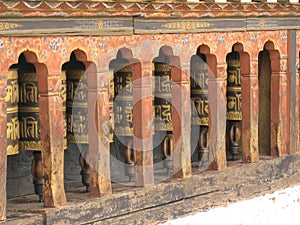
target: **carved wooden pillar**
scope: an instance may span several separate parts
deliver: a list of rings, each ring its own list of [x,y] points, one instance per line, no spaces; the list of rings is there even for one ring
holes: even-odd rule
[[[61,75],[56,75],[48,76],[46,66],[42,64],[35,63],[37,74],[38,86],[38,90],[40,94],[39,102],[40,112],[40,122],[41,124],[40,131],[42,143],[42,157],[43,167],[44,189],[44,206],[49,207],[60,206],[66,204],[66,198],[64,188],[64,130],[63,123],[64,125],[63,110],[63,100],[60,96],[61,80]]]
[[[221,170],[227,168],[226,155],[226,144],[225,140],[226,128],[226,64],[218,64],[217,66],[217,61],[216,57],[211,56],[206,60],[209,62],[209,66],[211,73],[209,73],[208,97],[210,110],[210,133],[212,134],[209,139],[210,143],[210,149],[209,147],[211,163],[210,168],[212,170]]]
[[[298,87],[298,75],[297,46],[297,39],[296,30],[287,30],[287,53],[288,57],[286,62],[287,68],[287,75],[288,85],[287,89],[289,93],[288,101],[290,112],[290,118],[288,122],[290,124],[289,151],[290,154],[294,154],[298,151],[298,147],[299,127],[299,105],[297,100],[298,98],[297,96],[299,92]]]
[[[300,152],[300,135],[298,135],[300,132],[300,62],[297,63],[298,67],[296,72],[295,87],[296,96],[295,97],[296,104],[295,109],[295,122],[296,120],[295,128],[296,144],[295,148],[295,152],[298,153]],[[299,60],[300,56],[298,59]]]
[[[109,141],[110,143],[109,133],[110,129],[109,120],[109,104],[108,81],[109,75],[108,71],[101,72],[97,73],[95,65],[87,66],[88,103],[89,143],[89,155],[88,157],[90,165],[90,194],[92,197],[96,197],[104,195],[111,194],[112,190],[110,178],[110,148]]]
[[[172,73],[172,82],[177,85],[172,85],[172,100],[173,108],[172,106],[173,113],[172,117],[173,123],[174,147],[174,169],[175,173],[174,177],[179,178],[184,178],[188,177],[192,175],[191,165],[190,142],[191,116],[190,99],[190,80],[189,73],[183,73],[181,70],[180,62],[178,57],[173,56],[170,60],[172,66],[173,64],[171,75]]]
[[[138,64],[133,65],[133,67],[138,67],[135,69],[143,71],[140,73],[133,73],[133,120],[134,142],[134,149],[136,149],[136,163],[135,186],[148,186],[154,184],[153,159],[153,126],[149,126],[149,124],[152,124],[153,114],[152,107],[153,103],[152,94],[152,62],[145,62],[141,65],[142,69]]]
[[[258,104],[259,106],[258,97],[258,79],[257,75],[242,74],[242,94],[243,98],[242,105],[243,120],[242,125],[242,161],[245,163],[250,163],[259,161],[258,137]]]
[[[5,89],[6,87],[6,78],[5,80],[6,75],[2,76],[1,74],[0,79],[0,150],[1,148],[0,155],[0,220],[5,220],[6,218],[6,192],[7,162],[7,157],[6,152],[7,140],[6,135],[7,137],[6,131],[7,127],[6,125],[7,121],[6,117],[7,115],[6,111],[7,107],[7,105],[5,101],[6,93]]]

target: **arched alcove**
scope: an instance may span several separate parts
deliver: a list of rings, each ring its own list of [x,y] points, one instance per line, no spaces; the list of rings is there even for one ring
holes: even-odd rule
[[[18,63],[11,65],[9,69],[8,84],[9,93],[6,98],[12,99],[12,97],[17,95],[17,101],[14,109],[14,118],[12,118],[8,111],[8,119],[13,119],[18,125],[14,127],[10,126],[7,133],[14,132],[18,133],[18,138],[14,140],[20,150],[20,154],[12,157],[8,157],[8,170],[7,183],[8,197],[22,195],[31,193],[34,191],[42,201],[43,191],[43,184],[42,161],[41,153],[42,149],[42,140],[40,132],[41,128],[39,98],[40,85],[38,76],[47,75],[47,69],[45,65],[37,62],[37,57],[34,52],[28,51],[19,54]],[[8,144],[11,144],[11,135],[8,135]],[[33,175],[34,188],[30,181]],[[24,185],[20,186],[14,182],[19,182]],[[13,79],[9,79],[11,74],[13,74]],[[17,128],[19,131],[15,132]]]
[[[209,140],[210,126],[212,121],[211,118],[211,113],[209,107],[209,91],[210,81],[215,80],[216,78],[217,64],[216,57],[210,53],[210,49],[207,45],[203,44],[197,47],[196,54],[191,57],[190,66],[190,73],[191,95],[192,103],[195,105],[192,107],[191,134],[191,149],[194,156],[192,158],[194,162],[195,158],[195,155],[197,155],[200,162],[200,168],[207,168],[210,163],[210,159],[213,154],[210,154],[209,145]],[[196,143],[195,140],[199,140]]]
[[[258,134],[258,139],[259,151],[261,155],[265,155],[269,156],[271,152],[271,73],[272,75],[271,67],[271,63],[270,56],[268,50],[264,50],[259,53],[258,62],[258,68],[259,90],[259,99]]]
[[[174,172],[173,155],[176,148],[176,137],[178,138],[181,132],[179,115],[176,108],[176,99],[174,99],[174,83],[171,81],[177,81],[181,79],[180,61],[179,57],[174,55],[172,47],[165,45],[160,48],[158,56],[153,59],[154,69],[154,77],[155,81],[154,98],[154,147],[154,162],[156,166],[166,166],[168,176]]]
[[[88,163],[86,160],[88,153],[89,144],[88,133],[88,96],[86,66],[84,63],[86,60],[86,55],[81,49],[75,49],[70,56],[70,60],[62,65],[62,85],[65,90],[62,96],[65,101],[64,109],[65,125],[64,127],[67,138],[67,146],[68,150],[65,154],[65,168],[66,178],[70,176],[75,180],[79,178],[72,171],[79,168],[78,164],[71,165],[72,159],[79,156],[79,163],[81,171],[80,173],[82,182],[86,187],[87,192],[90,185],[89,178],[90,172]]]
[[[251,143],[251,138],[249,137],[250,123],[252,123],[251,114],[251,96],[249,91],[252,87],[246,82],[250,74],[250,57],[248,53],[244,51],[242,43],[236,42],[232,47],[232,52],[227,54],[226,58],[227,66],[227,108],[226,145],[227,152],[228,156],[231,155],[231,159],[235,160],[242,153],[243,162],[252,161],[247,158],[251,158],[251,153],[250,149]]]
[[[280,91],[280,55],[279,51],[275,49],[273,41],[267,41],[264,46],[263,50],[259,52],[258,61],[258,68],[259,90],[259,119],[258,136],[259,150],[262,155],[273,156],[279,156],[281,151],[285,151],[281,148],[280,144],[280,132],[279,130],[283,127],[279,127],[280,107],[281,98]]]
[[[116,58],[110,61],[109,65],[109,69],[113,72],[113,76],[109,78],[110,95],[111,121],[113,128],[113,138],[111,138],[111,153],[113,157],[112,162],[112,173],[113,179],[116,179],[126,181],[123,176],[128,176],[129,183],[134,181],[135,173],[134,167],[136,162],[135,148],[138,146],[134,146],[134,136],[141,136],[133,130],[135,126],[133,119],[134,110],[133,97],[133,81],[134,77],[141,77],[141,68],[140,63],[137,59],[133,58],[132,50],[124,47],[118,50]],[[138,122],[136,118],[134,122]]]

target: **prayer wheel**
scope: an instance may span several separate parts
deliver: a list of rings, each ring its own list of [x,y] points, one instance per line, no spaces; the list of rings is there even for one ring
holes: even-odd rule
[[[7,82],[7,94],[5,100],[7,104],[7,155],[14,155],[19,153],[19,148],[20,128],[18,116],[18,112],[19,92],[18,77],[18,73],[16,69],[12,69],[8,71]]]
[[[241,77],[240,58],[238,52],[233,51],[227,55],[226,59],[227,65],[227,90],[226,94],[227,100],[227,115],[226,113],[227,121],[227,146],[228,147],[234,161],[239,153],[241,134],[242,109],[242,102],[241,81]]]
[[[35,193],[39,196],[39,200],[42,201],[43,199],[43,184],[42,163],[41,152],[42,148],[41,143],[40,129],[39,106],[39,99],[37,77],[35,70],[35,68],[32,64],[26,63],[25,58],[21,57],[20,58],[18,75],[19,91],[18,116],[20,125],[20,135],[19,144],[20,150],[27,150],[34,151],[33,154],[34,158],[32,162],[31,167],[33,177],[33,181]]]
[[[79,161],[81,168],[82,183],[86,186],[86,191],[89,191],[89,185],[90,187],[89,178],[89,165],[86,160],[88,152],[88,145],[89,141],[88,136],[88,100],[87,81],[85,73],[85,67],[82,62],[76,61],[74,53],[71,56],[70,62],[63,67],[63,71],[66,75],[66,109],[67,131],[67,139],[68,143],[73,144],[80,149],[80,154]]]
[[[123,54],[128,55],[132,58],[132,52],[128,49],[124,48],[119,50],[118,54],[116,59],[111,61],[110,66],[114,73],[113,80],[114,91],[113,96],[113,119],[114,135],[120,140],[124,158],[126,165],[126,172],[129,178],[130,183],[133,179],[135,174],[134,167],[135,163],[135,159],[133,147],[133,93],[132,74],[132,70],[128,60],[123,58]]]
[[[191,94],[192,104],[194,104],[194,107],[192,107],[191,123],[192,127],[192,133],[195,127],[200,127],[199,137],[198,138],[198,151],[199,161],[204,163],[209,161],[208,139],[209,121],[209,113],[208,90],[208,82],[209,78],[208,73],[208,66],[206,62],[206,55],[198,53],[200,54],[192,56],[191,61]]]
[[[154,127],[155,135],[166,134],[161,146],[164,159],[165,166],[169,175],[173,173],[173,169],[172,162],[173,164],[173,159],[172,155],[174,150],[173,128],[172,111],[172,65],[170,65],[169,56],[172,55],[172,49],[167,46],[163,46],[160,51],[160,55],[153,60],[154,66],[155,85],[154,92],[154,114],[155,120]]]

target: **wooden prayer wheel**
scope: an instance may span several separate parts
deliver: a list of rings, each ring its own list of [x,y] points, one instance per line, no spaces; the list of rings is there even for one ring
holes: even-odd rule
[[[227,55],[226,59],[227,65],[227,90],[226,94],[227,100],[227,115],[226,113],[227,121],[227,146],[228,147],[234,161],[239,153],[241,134],[242,109],[242,102],[241,81],[241,77],[240,58],[238,52],[233,51]]]
[[[154,66],[155,85],[154,94],[154,118],[155,116],[154,130],[156,135],[160,135],[160,133],[166,133],[165,137],[161,146],[164,159],[165,166],[169,175],[173,173],[173,159],[172,155],[174,150],[173,127],[172,112],[172,65],[170,65],[170,61],[169,56],[173,56],[172,49],[168,46],[163,46],[160,51],[160,55],[153,60]]]
[[[130,183],[133,179],[135,174],[134,164],[135,166],[135,159],[133,147],[133,92],[132,75],[132,71],[131,66],[128,59],[123,58],[123,55],[127,55],[132,60],[132,52],[128,49],[124,48],[119,50],[118,54],[116,59],[111,61],[110,65],[110,69],[112,69],[114,74],[113,79],[114,92],[113,93],[113,103],[110,104],[113,106],[113,123],[114,135],[120,140],[124,158],[126,165],[126,172],[129,178]]]
[[[19,146],[20,130],[20,126],[18,116],[18,112],[19,92],[18,77],[18,73],[16,69],[11,69],[13,70],[9,70],[7,78],[7,94],[5,100],[7,104],[7,155],[14,155],[19,153]]]
[[[209,78],[208,73],[208,66],[206,62],[206,56],[204,54],[200,54],[192,56],[191,61],[191,98],[194,105],[191,116],[192,132],[194,127],[200,126],[200,130],[198,140],[198,159],[203,163],[209,161],[208,138],[209,122],[209,113],[208,90],[208,82]]]

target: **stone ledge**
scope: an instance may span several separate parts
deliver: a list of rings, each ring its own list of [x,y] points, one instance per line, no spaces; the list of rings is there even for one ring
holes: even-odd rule
[[[254,197],[298,184],[300,184],[300,155],[294,155],[277,158],[261,160],[257,163],[250,164],[230,163],[227,169],[222,171],[208,171],[201,173],[195,174],[189,178],[173,180],[155,185],[148,188],[137,188],[113,194],[112,196],[90,199],[76,203],[68,203],[67,206],[55,208],[45,208],[33,210],[29,210],[29,213],[44,214],[44,224],[153,224],[180,217],[200,211],[204,211],[217,206],[225,205],[232,202]],[[28,219],[21,218],[22,224],[39,224],[38,221],[34,223]]]

